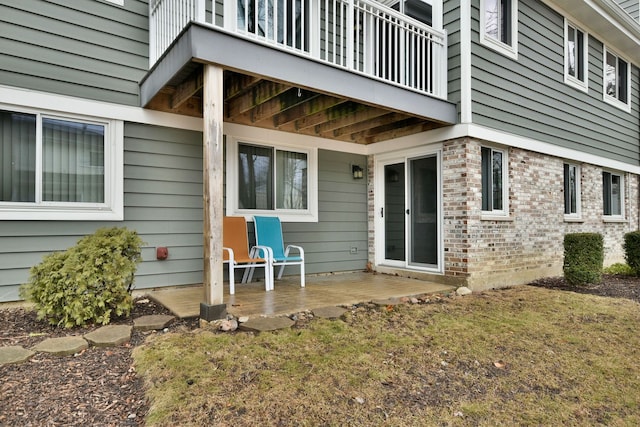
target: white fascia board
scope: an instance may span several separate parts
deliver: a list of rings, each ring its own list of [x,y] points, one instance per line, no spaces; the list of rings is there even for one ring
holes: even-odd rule
[[[472,124],[459,124],[452,126],[433,130],[367,146],[368,150],[366,154],[375,155],[402,150],[408,150],[416,147],[438,143],[450,140],[468,137],[493,143],[508,147],[513,147],[561,158],[581,163],[586,163],[625,172],[640,174],[640,166],[633,165],[626,163],[571,149],[560,147],[556,145]]]
[[[150,110],[142,108],[86,99],[51,93],[0,85],[0,104],[14,105],[20,107],[27,107],[42,110],[49,110],[53,112],[61,112],[99,117],[103,118],[183,129],[189,130],[202,131],[203,122],[201,118],[187,116]]]
[[[232,123],[224,123],[224,134],[240,138],[245,138],[255,140],[263,140],[276,141],[283,144],[294,146],[308,147],[354,154],[366,155],[368,151],[366,145],[333,140],[317,137],[274,130],[248,126]]]
[[[562,147],[552,144],[491,129],[476,125],[460,125],[468,127],[468,137],[480,139],[511,147],[519,148],[544,154],[575,161],[632,173],[636,174],[640,174],[640,166],[633,165],[626,163],[579,151]]]
[[[460,119],[462,123],[472,123],[472,100],[471,77],[471,0],[461,0],[460,7],[460,53],[461,69],[460,76],[461,92]]]

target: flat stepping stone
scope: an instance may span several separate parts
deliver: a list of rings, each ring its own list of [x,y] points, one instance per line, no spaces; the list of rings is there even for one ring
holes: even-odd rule
[[[51,353],[50,354],[58,356],[65,356],[74,354],[88,348],[88,342],[83,338],[79,336],[67,336],[69,337],[49,338],[35,345],[35,346],[30,349],[37,352]]]
[[[175,316],[167,315],[146,315],[134,319],[134,330],[144,331],[155,330],[160,330],[165,328],[171,323],[175,320]]]
[[[251,319],[244,323],[240,323],[239,329],[247,331],[257,332],[274,331],[274,330],[290,328],[296,323],[287,317],[267,317],[265,318],[259,318]]]
[[[132,326],[128,325],[107,325],[85,335],[84,338],[96,347],[104,347],[117,346],[127,342],[131,339]]]
[[[26,361],[32,357],[35,353],[34,351],[26,349],[21,346],[9,346],[7,347],[0,347],[0,366],[11,364],[22,363]]]
[[[384,307],[385,306],[393,306],[400,305],[406,303],[400,298],[388,298],[390,299],[376,300],[370,301],[375,305]]]
[[[326,306],[328,307],[323,307],[312,310],[315,317],[323,318],[328,319],[336,319],[342,317],[347,310],[347,309],[341,307],[333,306]]]

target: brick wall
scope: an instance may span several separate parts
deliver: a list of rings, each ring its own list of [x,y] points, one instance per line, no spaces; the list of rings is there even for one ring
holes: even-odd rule
[[[563,159],[515,148],[508,149],[509,179],[508,217],[500,219],[482,217],[481,206],[480,141],[462,139],[444,143],[443,162],[445,257],[445,275],[464,275],[464,229],[468,240],[466,271],[468,285],[475,289],[481,289],[526,283],[536,278],[562,274],[564,234],[571,232],[600,232],[604,237],[605,265],[624,260],[622,245],[624,233],[638,229],[638,176],[625,173],[625,221],[607,222],[602,215],[602,168],[587,164],[581,165],[581,191],[582,215],[580,221],[567,221],[564,216],[563,171]],[[467,160],[467,170],[460,163],[461,157]],[[469,196],[465,204],[463,194]]]
[[[575,232],[598,232],[604,236],[605,265],[624,261],[623,240],[625,232],[638,230],[638,202],[639,180],[637,175],[623,174],[625,181],[624,221],[607,221],[603,216],[602,167],[581,163],[581,218],[577,220],[566,220],[564,215],[563,172],[564,159],[515,148],[507,148],[508,170],[508,217],[482,217],[481,172],[481,148],[484,142],[467,138],[443,142],[442,155],[444,274],[442,281],[464,283],[476,290],[527,283],[537,278],[562,275],[564,234]],[[374,157],[369,157],[369,259],[372,265],[374,261]],[[405,275],[421,277],[414,272],[398,272]],[[376,268],[385,272],[384,267]],[[438,279],[434,276],[425,278]]]

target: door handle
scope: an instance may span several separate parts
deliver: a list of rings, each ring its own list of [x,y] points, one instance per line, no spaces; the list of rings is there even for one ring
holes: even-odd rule
[[[410,209],[406,209],[406,214],[409,215],[410,213]]]
[[[382,207],[380,211],[381,218],[382,217],[384,217],[384,207]]]

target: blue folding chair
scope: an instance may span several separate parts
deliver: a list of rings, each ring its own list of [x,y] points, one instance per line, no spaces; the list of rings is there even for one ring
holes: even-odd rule
[[[300,265],[300,281],[301,287],[305,287],[304,251],[302,247],[294,245],[288,245],[285,249],[283,238],[281,223],[278,217],[270,217],[254,216],[254,221],[256,241],[257,246],[270,248],[269,260],[272,262],[272,266],[280,266],[277,278],[281,279],[285,266],[291,265]],[[296,257],[289,254],[292,249],[298,252]],[[271,281],[272,286],[274,281]]]

